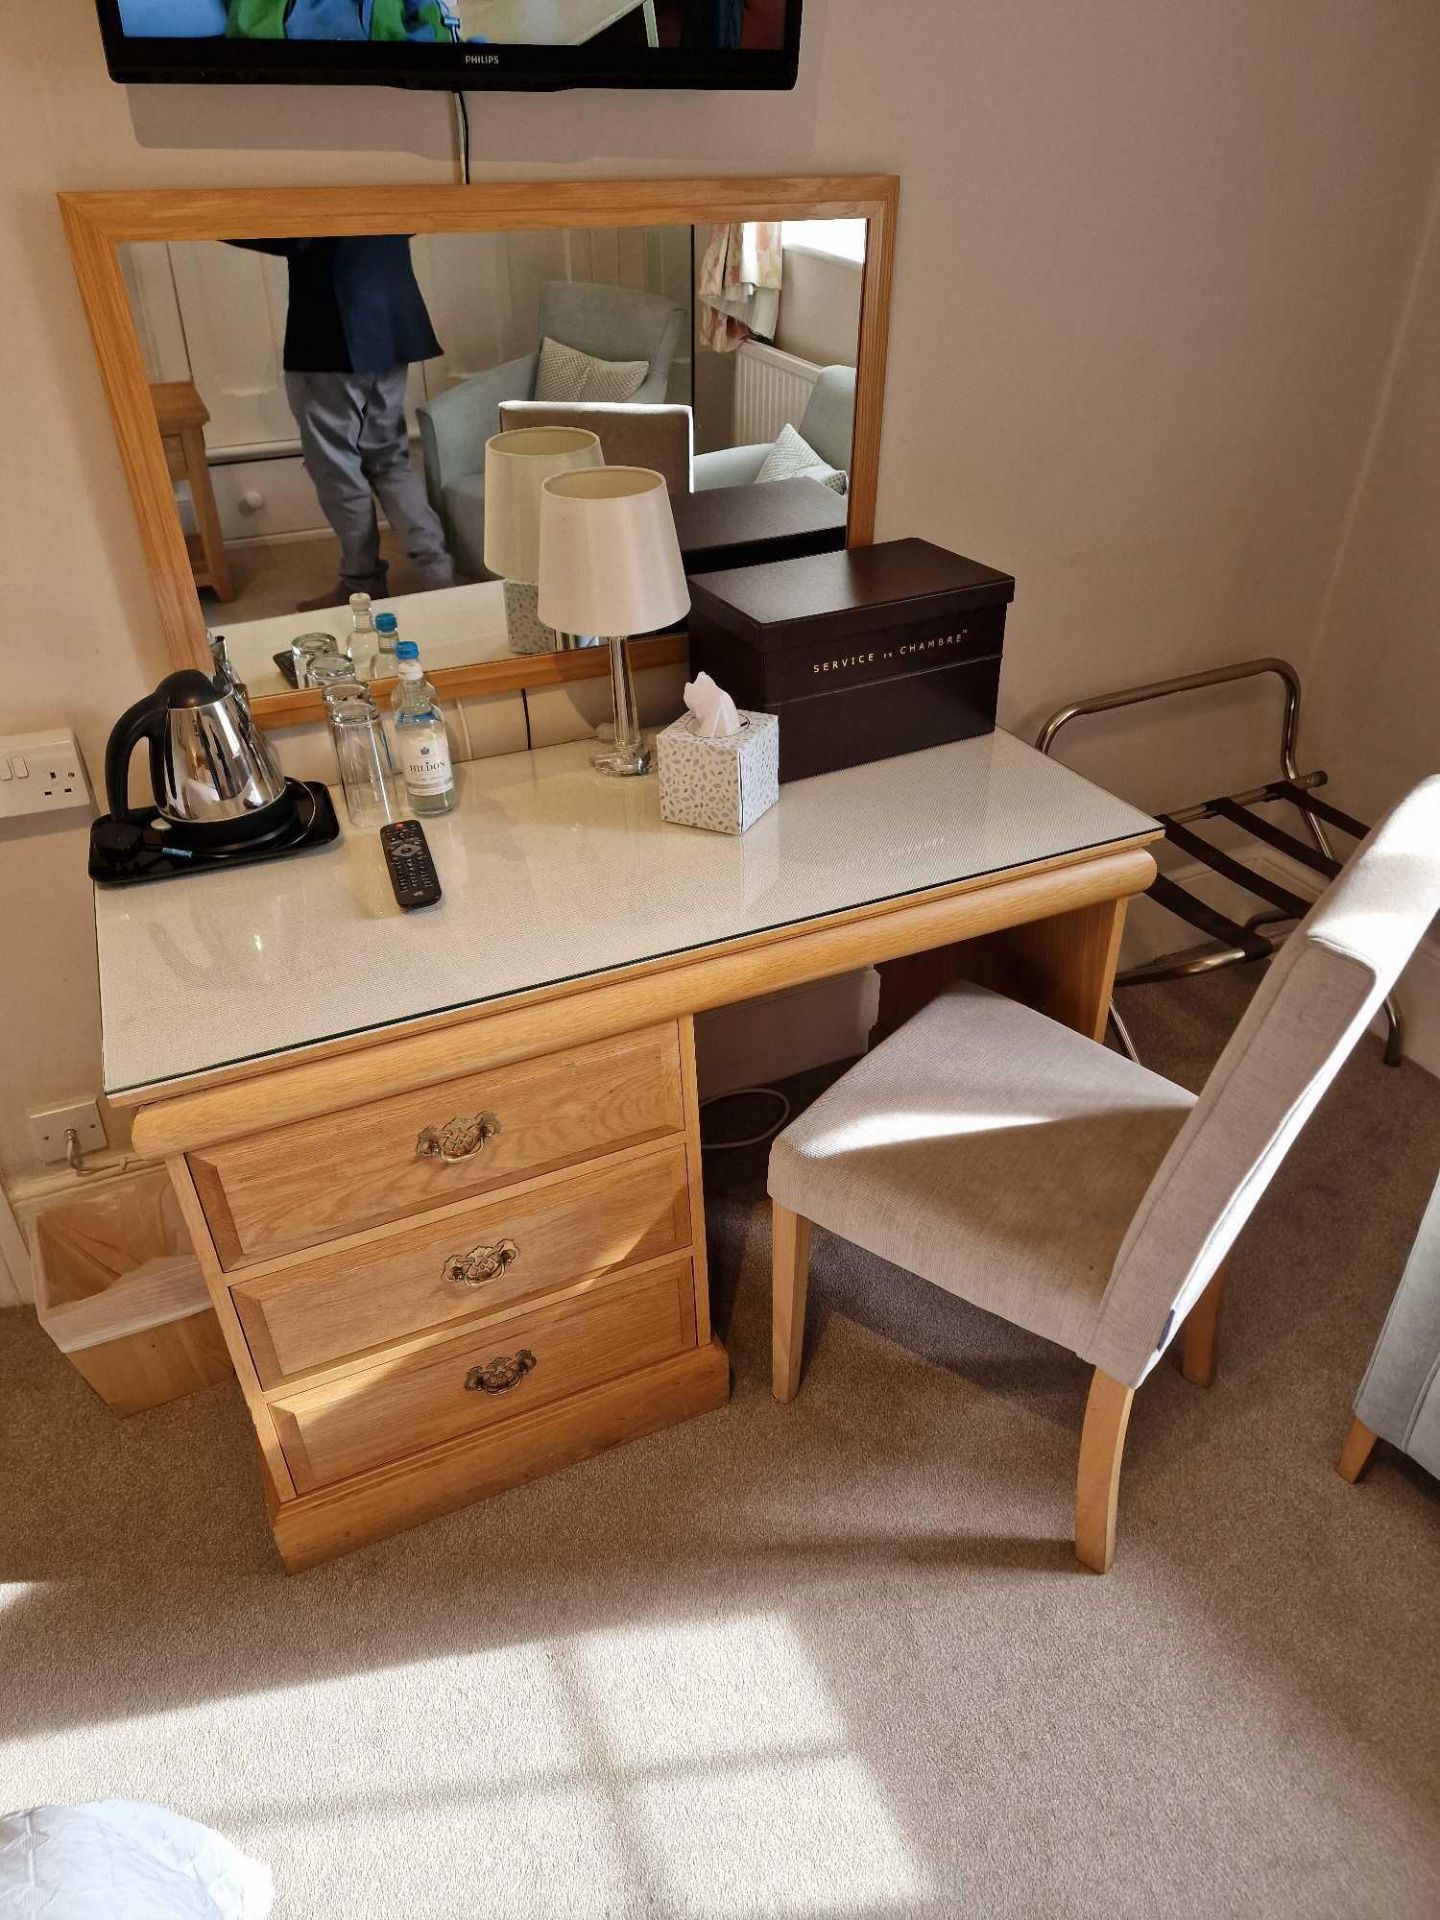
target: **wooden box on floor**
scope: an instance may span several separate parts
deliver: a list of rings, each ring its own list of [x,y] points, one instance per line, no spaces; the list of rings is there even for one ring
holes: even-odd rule
[[[37,1316],[56,1345],[106,1403],[122,1416],[144,1411],[233,1376],[227,1347],[165,1173],[156,1170],[136,1178],[117,1180],[38,1215],[34,1244]]]

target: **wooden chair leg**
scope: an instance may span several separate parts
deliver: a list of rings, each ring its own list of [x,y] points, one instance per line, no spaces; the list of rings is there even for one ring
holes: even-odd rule
[[[1180,1364],[1183,1377],[1191,1383],[1205,1387],[1213,1385],[1218,1361],[1218,1336],[1223,1292],[1224,1268],[1216,1273],[1190,1310],[1180,1333]]]
[[[798,1390],[802,1356],[811,1235],[811,1222],[773,1202],[772,1331],[772,1392],[777,1401],[792,1401]]]
[[[1080,1443],[1075,1509],[1075,1553],[1082,1566],[1101,1574],[1108,1572],[1114,1556],[1118,1489],[1124,1442],[1135,1391],[1097,1368],[1091,1382]]]
[[[1337,1473],[1350,1484],[1357,1482],[1369,1464],[1378,1437],[1357,1418],[1353,1418],[1337,1466]]]

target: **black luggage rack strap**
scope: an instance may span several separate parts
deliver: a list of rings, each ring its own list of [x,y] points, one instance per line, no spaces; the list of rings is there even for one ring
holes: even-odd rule
[[[1281,738],[1281,777],[1254,788],[1157,815],[1168,841],[1191,859],[1264,904],[1242,924],[1162,873],[1147,891],[1157,904],[1206,936],[1204,944],[1158,956],[1117,975],[1117,987],[1180,978],[1270,958],[1284,940],[1284,929],[1303,918],[1312,902],[1191,830],[1194,824],[1208,819],[1225,821],[1329,882],[1342,868],[1324,829],[1328,826],[1358,840],[1370,830],[1365,824],[1318,797],[1314,790],[1328,779],[1322,770],[1301,774],[1296,763],[1300,698],[1299,676],[1289,662],[1269,656],[1075,702],[1051,716],[1037,735],[1037,748],[1048,755],[1059,732],[1075,719],[1176,694],[1268,674],[1281,679],[1285,694]],[[1403,1050],[1403,1024],[1394,998],[1386,1000],[1386,1063],[1398,1066]],[[1310,838],[1301,839],[1253,809],[1270,803],[1287,803],[1295,808]],[[1111,1018],[1127,1054],[1139,1059],[1127,1030],[1112,1001]]]

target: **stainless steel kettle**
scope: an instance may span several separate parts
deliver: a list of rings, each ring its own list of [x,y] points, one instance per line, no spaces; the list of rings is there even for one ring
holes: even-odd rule
[[[110,735],[104,761],[109,812],[116,822],[148,820],[154,809],[186,840],[195,846],[239,847],[282,834],[295,820],[295,801],[269,745],[254,724],[246,701],[193,668],[175,672],[120,717]],[[153,807],[132,808],[128,802],[129,768],[134,749],[142,739],[148,740]]]

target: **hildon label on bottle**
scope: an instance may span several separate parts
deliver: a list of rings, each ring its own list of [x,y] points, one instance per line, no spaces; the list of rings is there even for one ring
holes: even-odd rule
[[[448,746],[439,738],[413,742],[406,740],[403,745],[403,776],[407,786],[421,793],[444,792],[452,783],[452,769]]]

